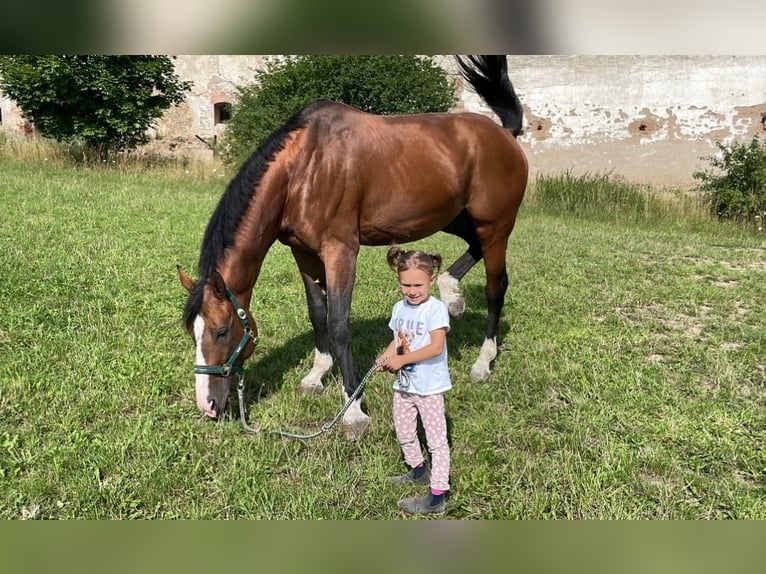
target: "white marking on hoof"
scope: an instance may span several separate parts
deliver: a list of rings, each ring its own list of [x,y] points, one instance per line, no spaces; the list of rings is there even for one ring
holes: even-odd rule
[[[461,317],[465,310],[465,300],[461,295],[459,289],[459,280],[445,271],[437,279],[437,284],[440,294],[440,298],[447,306],[450,315],[456,318]]]
[[[490,376],[490,362],[496,358],[497,352],[497,348],[495,339],[485,339],[480,350],[479,356],[472,368],[470,372],[470,377],[476,381],[484,381]]]
[[[333,367],[333,360],[330,354],[326,353],[321,353],[315,348],[313,368],[301,381],[299,387],[299,391],[303,394],[320,394],[324,391],[324,387],[320,379]]]
[[[344,435],[347,440],[354,440],[362,436],[367,430],[369,426],[369,416],[362,411],[361,406],[361,399],[356,399],[350,406],[343,417],[343,431]],[[348,401],[348,398],[344,391],[344,395]]]

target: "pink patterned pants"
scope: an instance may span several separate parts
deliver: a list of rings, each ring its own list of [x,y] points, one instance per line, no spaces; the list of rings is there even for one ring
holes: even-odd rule
[[[417,415],[420,415],[425,432],[428,449],[431,454],[431,488],[445,491],[449,489],[450,453],[447,438],[447,429],[443,394],[422,396],[394,390],[393,397],[393,412],[396,435],[403,453],[405,461],[411,467],[419,466],[424,460],[421,445],[417,436]]]

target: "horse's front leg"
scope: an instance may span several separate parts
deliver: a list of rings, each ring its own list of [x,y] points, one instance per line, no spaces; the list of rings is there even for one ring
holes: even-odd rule
[[[313,365],[311,371],[300,381],[299,392],[306,394],[321,394],[324,389],[321,378],[333,367],[333,360],[330,351],[330,343],[327,325],[327,300],[324,288],[324,268],[318,257],[293,249],[293,255],[300,269],[306,295],[309,317],[313,331],[315,344]]]
[[[328,331],[333,351],[342,373],[345,399],[344,404],[348,401],[357,389],[359,382],[350,348],[350,313],[355,274],[357,252],[348,250],[334,249],[331,257],[325,260],[327,275]],[[362,435],[369,426],[369,417],[362,409],[362,394],[360,393],[346,411],[343,417],[344,434],[347,439],[352,440]]]
[[[496,337],[505,297],[508,286],[508,278],[505,260],[506,242],[499,242],[490,247],[486,247],[484,256],[487,282],[485,290],[488,307],[488,313],[485,337],[478,357],[471,369],[470,375],[473,380],[480,381],[486,380],[490,374],[490,365],[497,355],[497,346]]]

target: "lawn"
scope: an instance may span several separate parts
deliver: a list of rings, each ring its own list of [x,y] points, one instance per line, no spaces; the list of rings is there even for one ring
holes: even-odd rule
[[[0,159],[0,297],[0,519],[34,518],[398,519],[397,498],[417,492],[388,485],[387,476],[404,471],[391,417],[391,378],[384,373],[373,376],[365,394],[372,427],[362,439],[348,443],[337,428],[306,444],[278,437],[269,430],[314,431],[333,417],[342,404],[338,371],[333,372],[321,397],[299,396],[295,387],[311,365],[313,349],[302,286],[287,248],[275,244],[267,258],[252,303],[262,341],[246,369],[248,418],[263,430],[258,435],[244,432],[235,413],[218,423],[203,420],[194,403],[192,343],[179,322],[186,294],[175,276],[176,263],[194,273],[202,232],[226,181],[147,170],[96,169]],[[448,340],[454,387],[446,397],[452,450],[452,491],[446,518],[457,519],[766,519],[766,239],[724,225],[647,217],[577,215],[536,202],[533,194],[522,210],[508,252],[510,283],[493,374],[487,382],[475,383],[467,376],[482,341],[485,309],[481,268],[477,267],[462,282],[469,310],[454,322]],[[361,373],[388,342],[387,319],[398,292],[382,248],[362,248],[352,316],[353,349]],[[460,240],[439,234],[417,245],[443,254],[448,262],[464,250]]]

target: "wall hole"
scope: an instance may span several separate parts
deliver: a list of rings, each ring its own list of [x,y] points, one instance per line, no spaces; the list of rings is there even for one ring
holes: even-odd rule
[[[225,123],[231,118],[232,110],[232,104],[227,102],[222,102],[214,104],[214,123],[217,124]]]

